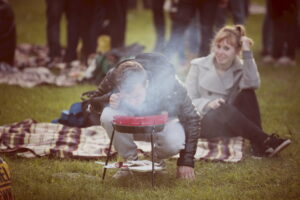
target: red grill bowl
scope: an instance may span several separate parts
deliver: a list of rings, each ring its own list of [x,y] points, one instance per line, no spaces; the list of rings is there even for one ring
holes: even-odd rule
[[[129,133],[145,133],[158,132],[162,131],[168,119],[168,113],[164,113],[160,115],[144,116],[135,117],[133,116],[114,116],[113,125],[115,129],[116,130],[120,132]]]

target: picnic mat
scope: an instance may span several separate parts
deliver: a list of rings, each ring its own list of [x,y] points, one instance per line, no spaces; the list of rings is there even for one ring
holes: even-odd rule
[[[62,73],[58,75],[56,75],[49,70],[48,68],[44,67],[29,67],[22,70],[18,69],[19,68],[14,68],[4,63],[0,63],[0,84],[17,85],[22,87],[31,88],[39,85],[43,85],[48,84],[46,85],[66,86],[64,87],[76,85],[78,81],[77,81],[76,77],[72,77],[69,73]]]
[[[47,46],[28,44],[20,44],[16,47],[15,54],[15,58],[13,66],[0,61],[0,83],[11,85],[16,85],[27,88],[31,88],[40,85],[53,85],[65,87],[72,86],[85,81],[98,85],[109,69],[113,67],[119,60],[133,56],[143,52],[144,46],[137,43],[132,44],[124,47],[112,49],[105,53],[99,53],[89,56],[87,63],[77,60],[75,60],[67,64],[61,61],[54,62],[50,62],[50,58],[48,56],[48,50]],[[66,50],[62,50],[63,55]]]
[[[108,151],[109,139],[102,126],[93,126],[85,128],[69,127],[64,125],[51,123],[39,123],[32,119],[28,119],[21,122],[0,126],[0,153],[15,153],[20,156],[28,158],[46,156],[61,158],[94,158],[96,159],[105,157]],[[243,146],[244,142],[241,137],[224,139],[218,138],[210,140],[199,139],[197,151],[195,157],[198,160],[222,161],[227,162],[237,162],[241,160],[243,156]],[[141,152],[149,153],[152,145],[148,142],[135,141]]]

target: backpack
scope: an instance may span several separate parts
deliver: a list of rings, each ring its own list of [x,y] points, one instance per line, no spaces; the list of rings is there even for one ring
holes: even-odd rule
[[[65,110],[61,112],[61,114],[60,118],[53,120],[52,123],[59,123],[67,126],[76,127],[86,127],[86,119],[82,111],[82,102],[76,102],[71,105],[69,110]]]

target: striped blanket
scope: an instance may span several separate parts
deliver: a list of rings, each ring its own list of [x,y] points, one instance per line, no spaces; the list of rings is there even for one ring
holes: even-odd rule
[[[100,126],[94,126],[86,128],[82,128],[70,127],[59,124],[47,123],[38,123],[34,120],[28,119],[20,122],[8,125],[0,126],[0,153],[16,153],[20,156],[29,158],[32,157],[36,157],[47,156],[61,158],[100,158],[106,156],[109,143],[109,139],[104,129]],[[199,160],[205,160],[231,162],[237,162],[241,160],[243,156],[243,144],[244,142],[242,138],[236,138],[222,139],[218,138],[211,140],[199,140],[197,151],[195,158]],[[150,143],[137,141],[136,144],[141,151],[146,153],[150,151],[151,147]]]

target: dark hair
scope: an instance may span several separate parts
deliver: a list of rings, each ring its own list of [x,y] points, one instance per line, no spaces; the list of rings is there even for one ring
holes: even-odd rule
[[[133,59],[129,59],[131,60],[126,60],[119,63],[120,64],[116,66],[116,68],[114,72],[114,76],[115,82],[117,87],[128,90],[131,90],[133,86],[139,83],[140,83],[146,84],[147,78],[147,74],[145,70],[141,64],[135,60]]]

